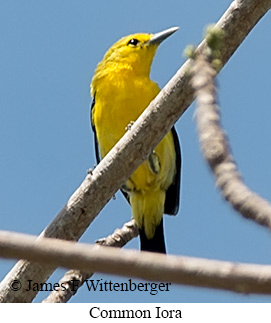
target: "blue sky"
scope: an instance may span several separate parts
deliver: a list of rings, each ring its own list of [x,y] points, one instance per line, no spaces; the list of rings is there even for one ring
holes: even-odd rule
[[[151,76],[162,88],[185,60],[182,53],[187,44],[200,42],[205,25],[217,21],[232,1],[218,0],[119,1],[63,1],[12,0],[0,2],[1,49],[0,54],[0,145],[1,149],[0,162],[1,229],[38,235],[51,221],[85,177],[87,170],[95,165],[93,138],[89,122],[89,86],[95,67],[109,47],[122,36],[137,32],[157,32],[172,26],[180,26],[180,30],[161,45],[154,60]],[[195,108],[193,104],[176,124],[181,142],[183,158],[181,204],[180,213],[175,217],[165,216],[166,243],[169,253],[190,256],[241,262],[267,264],[271,263],[270,233],[265,229],[242,218],[224,202],[214,184],[214,179],[200,153],[193,115]],[[271,53],[270,30],[270,14],[259,23],[230,60],[218,77],[219,95],[223,124],[229,136],[235,157],[247,185],[270,201],[271,155],[269,148],[271,132],[270,128],[271,112],[269,107],[270,97],[270,59]],[[153,296],[147,293],[89,292],[86,287],[82,288],[70,302],[271,302],[271,296],[239,295],[228,292],[173,285],[168,292]],[[80,241],[93,243],[96,239],[106,236],[131,218],[131,213],[128,205],[121,195],[117,193],[117,199],[110,201],[84,235]],[[15,262],[0,259],[0,280],[4,277]],[[128,281],[119,277],[96,274],[93,278],[119,282]],[[50,280],[54,284],[62,275],[65,270],[57,270]],[[126,248],[138,248],[138,239],[134,239]],[[42,291],[34,301],[39,302],[47,295]]]

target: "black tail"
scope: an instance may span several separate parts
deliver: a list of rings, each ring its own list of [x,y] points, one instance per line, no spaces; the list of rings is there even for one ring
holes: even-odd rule
[[[154,237],[152,239],[148,239],[145,234],[144,229],[139,230],[141,246],[141,250],[143,251],[147,251],[152,252],[162,253],[166,254],[166,250],[164,238],[163,225],[163,219],[162,219],[159,225],[156,229]]]

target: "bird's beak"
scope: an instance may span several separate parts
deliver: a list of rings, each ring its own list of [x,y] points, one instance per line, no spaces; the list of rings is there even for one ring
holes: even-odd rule
[[[173,27],[168,29],[167,29],[163,31],[153,34],[149,41],[147,43],[150,45],[158,45],[167,38],[179,29],[179,27]]]

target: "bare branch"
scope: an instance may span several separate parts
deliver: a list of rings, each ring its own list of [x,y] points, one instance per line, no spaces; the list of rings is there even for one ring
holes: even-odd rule
[[[94,273],[88,273],[73,269],[65,273],[59,282],[59,286],[65,286],[65,289],[61,289],[52,291],[47,298],[43,300],[43,303],[64,303],[68,302],[71,297],[76,294],[79,288],[84,284],[85,280],[89,279]],[[114,233],[106,238],[101,239],[96,242],[98,244],[104,246],[116,247],[120,248],[122,247],[131,240],[138,235],[138,229],[136,225],[134,220],[127,223],[120,229],[115,230]],[[76,284],[73,282],[76,281]]]
[[[226,200],[240,213],[245,217],[271,229],[271,205],[265,200],[252,191],[244,184],[230,149],[226,134],[221,125],[220,120],[219,107],[216,101],[216,89],[214,80],[216,73],[207,55],[199,55],[195,60],[192,70],[193,73],[192,82],[196,95],[198,104],[196,112],[196,118],[201,146],[204,155],[216,177],[216,182]]]
[[[54,267],[60,266],[67,268],[77,268],[84,272],[98,272],[153,281],[168,282],[185,285],[213,288],[232,291],[242,293],[271,294],[271,265],[243,264],[197,258],[166,255],[107,247],[77,243],[56,239],[41,238],[37,239],[35,236],[1,231],[0,234],[0,252],[1,256],[11,258],[17,258],[22,257],[31,261],[43,264],[51,263]],[[22,285],[21,289],[25,289],[28,284]]]
[[[149,152],[164,136],[193,101],[193,91],[189,81],[188,69],[191,61],[187,61],[180,69],[139,118],[132,127],[95,169],[92,174],[89,174],[54,220],[43,232],[42,236],[73,240],[78,240],[88,226],[112,196],[122,184],[147,156]],[[217,24],[226,32],[221,58],[223,66],[259,20],[271,7],[271,0],[235,0]],[[52,272],[53,268],[23,261],[19,261],[5,278],[0,285],[0,302],[30,302],[35,296],[37,291],[26,292],[22,290],[14,292],[8,287],[13,279],[24,280],[31,279],[42,282],[46,281]],[[199,47],[200,51],[205,45],[205,41]]]

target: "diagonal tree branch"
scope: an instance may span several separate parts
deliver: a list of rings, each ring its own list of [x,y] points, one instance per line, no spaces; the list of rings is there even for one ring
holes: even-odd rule
[[[147,156],[149,152],[163,137],[193,101],[193,90],[189,83],[189,75],[188,71],[191,61],[187,61],[139,118],[132,127],[95,169],[92,174],[89,174],[54,220],[44,231],[41,236],[51,237],[77,241],[96,216],[121,185]],[[224,65],[260,19],[271,8],[271,0],[235,0],[217,24],[225,31],[224,46],[221,51],[221,60]],[[11,281],[15,279],[23,281],[30,279],[42,282],[47,280],[54,268],[24,261],[19,261],[5,278],[0,285],[0,302],[30,302],[36,295],[36,291],[26,293],[22,290],[15,292],[9,288]],[[202,50],[205,45],[204,40],[197,50]]]
[[[56,239],[50,239],[46,238],[38,239],[34,236],[28,235],[1,231],[0,234],[0,253],[2,257],[15,258],[22,257],[34,262],[39,262],[43,264],[49,263],[56,267],[59,266],[67,268],[77,268],[84,272],[98,272],[116,275],[121,275],[129,278],[133,277],[141,279],[159,282],[169,282],[178,284],[211,288],[233,291],[239,293],[271,294],[271,266],[267,265],[245,264],[222,261],[180,256],[165,255],[153,253],[130,250],[79,243]],[[29,281],[26,285],[22,284],[20,289],[28,289]]]

